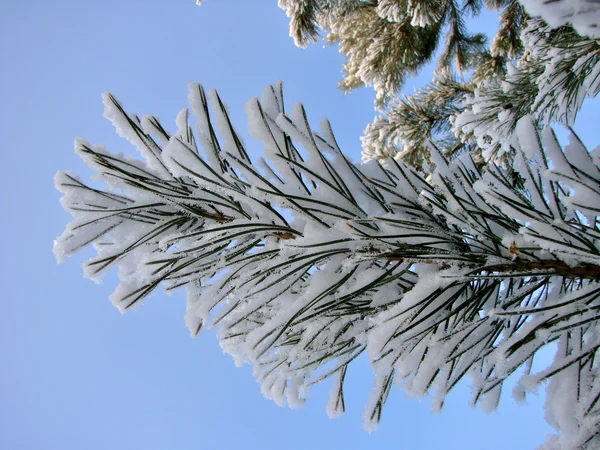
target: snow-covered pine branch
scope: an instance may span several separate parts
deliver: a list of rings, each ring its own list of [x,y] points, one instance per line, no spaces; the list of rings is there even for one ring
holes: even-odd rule
[[[571,25],[579,34],[596,38],[600,38],[600,2],[593,0],[520,0],[525,7],[526,11],[532,16],[539,16],[554,29],[565,25]]]
[[[428,86],[419,90],[412,96],[397,97],[390,101],[383,110],[383,114],[376,117],[372,123],[368,124],[362,138],[362,161],[378,160],[385,165],[389,156],[401,160],[413,167],[423,167],[429,159],[431,144],[443,149],[445,154],[451,156],[460,151],[469,150],[470,142],[458,138],[452,129],[451,118],[464,110],[462,103],[465,96],[474,92],[474,84],[461,82],[449,74],[445,74],[434,79]]]
[[[311,130],[304,108],[299,103],[286,112],[281,85],[269,86],[261,97],[246,104],[250,133],[264,144],[264,158],[252,162],[217,93],[192,83],[188,99],[197,123],[194,134],[186,108],[177,117],[177,131],[170,135],[155,117],[130,115],[113,96],[105,94],[105,115],[142,154],[143,160],[112,154],[102,147],[78,139],[74,149],[108,186],[105,190],[89,187],[75,175],[63,171],[56,176],[56,187],[63,192],[62,205],[75,217],[54,245],[59,260],[93,243],[98,254],[83,265],[87,277],[96,278],[117,266],[120,283],[110,299],[122,312],[137,305],[160,284],[169,290],[184,286],[187,291],[186,323],[194,336],[204,326],[217,328],[221,346],[239,362],[252,364],[263,393],[281,405],[302,406],[310,386],[332,376],[335,380],[327,413],[334,415],[344,412],[344,380],[354,358],[367,351],[376,375],[375,389],[365,413],[367,427],[376,426],[393,382],[412,394],[435,393],[434,404],[440,409],[448,392],[467,374],[473,382],[473,401],[490,410],[497,406],[504,380],[513,373],[521,375],[513,395],[518,400],[549,380],[547,403],[549,421],[560,433],[546,448],[596,448],[600,442],[599,314],[600,308],[600,154],[588,152],[575,135],[564,153],[550,128],[539,135],[530,117],[520,119],[513,140],[518,183],[493,164],[483,173],[467,153],[449,163],[434,145],[430,148],[437,172],[428,179],[401,162],[390,160],[386,168],[374,161],[356,166],[341,153],[328,121],[322,121],[319,134]],[[532,373],[533,359],[549,343],[556,343],[556,355],[543,371]]]
[[[408,1],[386,0],[279,0],[278,4],[290,18],[290,35],[294,38],[296,45],[303,47],[310,43],[317,42],[319,34],[323,31],[330,43],[339,45],[339,51],[347,57],[343,67],[344,77],[338,85],[347,92],[361,86],[372,86],[376,93],[376,102],[382,106],[401,89],[407,77],[414,75],[429,61],[434,57],[437,49],[441,49],[438,59],[438,69],[442,71],[455,70],[464,72],[472,67],[475,55],[484,49],[485,37],[479,33],[470,33],[465,24],[466,17],[478,14],[483,4],[483,0],[414,0]],[[496,4],[513,3],[501,1]]]
[[[600,44],[598,40],[580,36],[572,29],[565,27],[555,30],[540,19],[531,19],[522,34],[525,51],[523,58],[514,66],[510,65],[506,76],[493,78],[485,81],[471,93],[467,94],[463,103],[451,119],[455,135],[468,141],[475,136],[486,160],[496,158],[509,150],[507,143],[519,120],[526,115],[532,115],[539,127],[558,122],[572,127],[585,99],[596,97],[600,91]]]
[[[449,157],[466,150],[484,154],[484,159],[501,159],[507,147],[501,148],[521,117],[532,115],[540,127],[558,122],[571,126],[586,97],[595,97],[600,89],[598,37],[600,10],[598,1],[578,0],[545,1],[541,0],[446,1],[416,0],[412,1],[302,0],[280,0],[279,5],[290,16],[290,33],[301,47],[316,40],[320,31],[326,31],[330,42],[339,44],[339,49],[347,58],[344,68],[345,75],[339,86],[348,91],[363,85],[373,86],[381,114],[366,129],[363,138],[363,161],[378,159],[382,164],[389,156],[399,158],[414,166],[422,166],[429,162],[428,140],[436,142]],[[415,75],[434,55],[443,36],[446,42],[438,56],[438,70],[430,84],[413,95],[398,97],[406,78]],[[488,46],[482,36],[469,34],[466,18],[478,15],[484,6],[499,13],[498,29]]]

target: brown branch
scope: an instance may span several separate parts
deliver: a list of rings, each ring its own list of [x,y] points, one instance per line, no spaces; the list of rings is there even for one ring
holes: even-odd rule
[[[266,235],[268,236],[272,236],[276,237],[281,240],[286,240],[295,239],[296,237],[293,233],[289,232],[276,232]]]
[[[547,271],[552,275],[560,276],[570,278],[581,278],[595,280],[600,280],[600,265],[586,263],[575,266],[570,266],[563,261],[557,260],[541,260],[537,261],[523,260],[518,258],[507,264],[501,264],[483,267],[480,269],[490,272],[524,272]]]
[[[462,268],[468,268],[473,269],[473,273],[479,273],[483,272],[494,273],[509,274],[512,272],[520,273],[535,272],[546,272],[550,276],[559,276],[569,278],[587,279],[600,281],[600,265],[586,263],[575,266],[570,266],[566,262],[559,260],[525,260],[518,257],[512,261],[502,264],[486,265],[487,261],[485,257],[475,257],[472,262],[459,261],[457,265]],[[389,261],[404,261],[417,263],[436,264],[443,270],[452,267],[448,262],[443,262],[433,259],[421,258],[415,259],[408,257],[398,256],[389,253],[380,255]],[[366,251],[374,254],[377,250],[371,247]]]

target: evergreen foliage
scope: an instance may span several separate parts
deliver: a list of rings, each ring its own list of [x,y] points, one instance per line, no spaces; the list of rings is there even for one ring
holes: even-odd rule
[[[110,299],[122,311],[136,306],[161,283],[166,289],[187,288],[186,323],[194,336],[204,327],[217,327],[221,346],[240,363],[251,363],[264,394],[280,404],[303,405],[310,386],[331,376],[335,380],[327,412],[332,416],[344,412],[344,380],[353,360],[366,351],[376,374],[375,389],[365,414],[367,428],[377,425],[393,382],[400,382],[408,393],[419,395],[434,391],[434,407],[441,408],[447,393],[467,374],[472,379],[473,401],[490,410],[497,406],[504,381],[513,373],[521,375],[514,392],[517,401],[547,382],[548,421],[562,433],[548,441],[547,448],[596,448],[600,442],[599,312],[600,308],[600,154],[588,152],[575,135],[564,152],[550,128],[539,134],[530,116],[520,119],[511,140],[519,184],[492,162],[482,171],[467,152],[450,163],[435,145],[430,148],[437,171],[429,177],[392,158],[386,168],[375,161],[357,167],[340,151],[328,121],[322,122],[320,134],[310,129],[305,109],[297,104],[287,113],[280,85],[267,87],[261,100],[251,100],[247,106],[251,134],[263,142],[265,159],[252,162],[217,93],[191,84],[189,104],[197,120],[197,133],[193,133],[186,108],[177,116],[177,131],[172,135],[152,116],[141,119],[127,112],[111,94],[105,94],[105,115],[142,154],[143,160],[112,154],[102,147],[78,139],[75,150],[109,187],[104,190],[90,187],[71,173],[57,173],[56,187],[64,193],[62,204],[75,218],[54,245],[59,260],[93,243],[98,254],[84,265],[86,275],[95,279],[112,267],[118,267],[120,283]],[[532,370],[540,350],[554,344],[556,351],[552,361],[539,371]]]
[[[300,46],[315,40],[319,29],[327,31],[329,42],[340,44],[340,51],[346,55],[345,77],[339,85],[347,91],[362,85],[374,86],[377,96],[376,102],[381,113],[367,128],[363,137],[363,160],[379,159],[383,164],[388,157],[400,158],[419,168],[430,161],[428,142],[434,142],[449,158],[463,151],[471,151],[502,164],[510,156],[500,143],[522,116],[532,115],[538,127],[558,121],[571,126],[585,96],[594,97],[598,92],[598,47],[600,6],[598,2],[582,0],[523,0],[475,0],[434,2],[427,0],[332,1],[324,0],[282,0],[278,3],[291,16],[290,31]],[[464,18],[478,16],[484,6],[499,13],[499,27],[490,44],[486,44],[484,36],[468,33]],[[439,59],[432,83],[410,97],[399,94],[406,77],[417,73],[433,56]],[[438,50],[441,35],[445,35],[445,45]],[[315,14],[303,14],[310,8]]]
[[[468,33],[465,24],[465,13],[477,14],[481,7],[481,0],[467,1],[462,4],[455,0],[400,0],[280,0],[279,5],[290,17],[290,34],[300,47],[316,41],[320,29],[327,31],[327,41],[339,45],[340,50],[347,58],[344,68],[345,75],[339,86],[347,91],[363,85],[373,86],[377,94],[377,103],[384,104],[401,88],[407,76],[416,74],[434,55],[442,38],[446,37],[442,52],[438,59],[438,71],[443,72],[454,68],[461,73],[472,68],[478,54],[484,51],[485,35]]]
[[[486,150],[486,159],[509,149],[502,144],[514,129],[519,119],[528,114],[534,115],[538,127],[555,122],[560,122],[571,127],[586,97],[595,97],[600,91],[600,41],[580,36],[570,27],[552,29],[541,20],[530,20],[522,35],[525,45],[526,53],[516,67],[512,66],[504,78],[493,78],[467,96],[462,105],[462,110],[456,112],[452,119],[454,132],[457,136],[472,135],[479,137],[477,145]]]

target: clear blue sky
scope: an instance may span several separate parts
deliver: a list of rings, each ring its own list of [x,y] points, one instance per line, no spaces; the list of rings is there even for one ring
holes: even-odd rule
[[[508,389],[498,412],[487,414],[467,406],[468,386],[460,386],[450,397],[442,414],[430,414],[428,400],[407,399],[397,387],[392,393],[380,429],[370,435],[361,429],[362,413],[372,381],[367,361],[360,361],[349,372],[346,416],[330,421],[325,414],[328,383],[315,389],[304,410],[282,409],[262,397],[248,367],[236,369],[230,357],[223,354],[210,330],[193,340],[184,325],[185,293],[156,294],[139,309],[123,316],[106,300],[115,286],[114,275],[98,286],[83,278],[79,264],[91,255],[90,251],[57,266],[51,251],[53,239],[61,233],[69,217],[58,205],[59,194],[52,186],[56,170],[70,169],[88,178],[91,174],[72,152],[74,136],[83,136],[95,143],[105,143],[113,152],[132,151],[127,142],[119,138],[102,115],[101,92],[111,90],[132,113],[157,115],[173,130],[176,111],[186,106],[187,82],[198,81],[220,90],[240,131],[245,131],[244,104],[271,82],[284,79],[287,102],[303,101],[314,124],[328,115],[343,149],[354,159],[360,160],[360,134],[374,115],[370,88],[346,96],[336,89],[343,59],[335,49],[316,45],[304,50],[296,48],[288,35],[288,20],[273,0],[206,0],[200,9],[192,0],[18,1],[4,1],[0,18],[0,123],[2,142],[2,271],[0,330],[0,448],[4,450],[189,449],[424,449],[533,449],[542,443],[551,429],[543,420],[543,397],[530,396],[526,406],[515,406]],[[491,21],[478,23],[483,30],[496,27]]]

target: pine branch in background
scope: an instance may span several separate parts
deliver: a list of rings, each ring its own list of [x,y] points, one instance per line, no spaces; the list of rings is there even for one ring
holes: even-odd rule
[[[300,47],[305,47],[310,43],[317,43],[319,35],[319,19],[322,15],[323,5],[318,2],[297,2],[284,0],[280,0],[279,3],[280,8],[287,9],[287,13],[290,18],[290,35],[294,40],[295,44]]]
[[[339,16],[333,23],[327,38],[330,43],[339,45],[340,52],[346,55],[347,59],[343,67],[344,78],[338,85],[346,92],[365,85],[373,86],[377,94],[376,103],[384,104],[391,93],[398,91],[404,83],[406,77],[417,73],[422,66],[432,58],[439,39],[439,23],[420,27],[412,26],[410,17],[404,17],[397,23],[381,17],[372,3],[365,3]]]
[[[321,123],[321,133],[311,131],[304,107],[296,105],[287,114],[280,85],[268,87],[261,100],[251,100],[247,106],[250,133],[264,143],[264,159],[252,162],[218,95],[191,84],[189,102],[198,124],[194,135],[185,109],[177,116],[177,132],[169,135],[156,118],[129,115],[114,97],[105,94],[106,117],[143,153],[144,161],[108,153],[104,148],[78,140],[76,150],[109,186],[105,191],[87,186],[73,174],[58,173],[55,184],[64,194],[62,204],[75,218],[55,244],[55,253],[61,258],[93,243],[98,254],[84,265],[87,276],[96,277],[117,266],[121,282],[110,299],[122,311],[137,305],[161,283],[166,289],[187,288],[186,322],[193,336],[204,326],[217,327],[221,346],[239,362],[252,364],[263,393],[279,404],[303,405],[310,386],[330,377],[335,381],[327,411],[333,416],[344,411],[344,380],[353,360],[366,351],[377,377],[365,416],[368,429],[377,425],[393,382],[412,394],[434,393],[433,406],[441,408],[447,394],[466,374],[472,378],[473,402],[491,410],[497,406],[504,380],[513,373],[521,375],[514,392],[517,401],[548,381],[547,417],[560,434],[548,440],[548,448],[597,448],[600,443],[599,321],[600,317],[600,154],[590,154],[575,137],[564,153],[550,128],[539,134],[529,116],[520,120],[516,129],[514,165],[523,182],[516,187],[494,163],[482,173],[467,152],[450,162],[433,147],[431,157],[437,171],[428,180],[402,162],[391,159],[386,168],[376,162],[357,167],[340,152],[328,121]],[[557,349],[548,367],[532,372],[539,351],[550,343]]]
[[[520,118],[532,114],[539,126],[559,122],[571,125],[585,97],[596,97],[599,87],[598,76],[600,5],[594,1],[487,0],[485,7],[500,12],[498,29],[488,50],[482,35],[470,35],[465,24],[465,17],[479,15],[485,2],[478,0],[469,1],[391,0],[356,2],[317,0],[282,0],[279,5],[291,16],[290,33],[297,37],[303,33],[315,40],[319,29],[328,33],[329,42],[340,44],[340,51],[346,55],[345,76],[340,85],[345,91],[364,85],[373,86],[377,94],[376,102],[382,114],[367,127],[363,141],[363,160],[378,158],[382,164],[390,156],[402,159],[412,165],[421,167],[429,163],[428,141],[441,148],[444,153],[453,154],[457,151],[473,151],[499,163],[509,164],[511,157],[507,140]],[[397,97],[407,77],[417,74],[426,62],[433,58],[439,41],[445,34],[445,43],[438,57],[438,70],[431,84],[411,97]],[[440,78],[460,79],[468,99],[464,102],[450,88],[447,99],[436,95],[437,103],[431,103],[428,92],[437,90]],[[304,13],[316,9],[321,12],[317,15]],[[304,45],[311,39],[296,40]],[[454,126],[449,119],[458,116]]]
[[[408,76],[415,75],[433,57],[441,39],[445,36],[445,42],[438,66],[440,72],[456,69],[460,73],[472,68],[477,55],[484,50],[485,38],[482,34],[469,34],[464,22],[465,14],[478,14],[483,1],[477,0],[461,3],[455,0],[422,0],[408,1],[386,0],[375,1],[311,0],[280,0],[279,5],[290,18],[290,35],[294,37],[296,44],[302,47],[315,40],[319,29],[325,32],[330,43],[339,45],[340,52],[347,58],[344,68],[345,75],[339,86],[346,91],[365,85],[374,87],[377,96],[376,101],[380,106],[386,104],[393,94],[399,92]]]
[[[339,16],[360,6],[363,0],[278,0],[278,4],[281,9],[285,10],[287,15],[290,19],[289,33],[298,47],[305,47],[309,44],[316,43],[321,35],[322,30],[327,30],[331,25]]]
[[[478,145],[485,150],[484,154],[486,159],[493,159],[509,150],[508,140],[520,118],[532,114],[540,127],[557,121],[572,126],[584,100],[588,97],[595,97],[600,91],[600,43],[596,40],[580,36],[570,27],[553,29],[540,20],[530,20],[522,35],[525,46],[525,54],[516,67],[512,67],[504,78],[497,77],[490,79],[466,98],[464,110],[458,114],[454,122],[454,132],[458,136],[475,134],[478,138]]]
[[[399,159],[414,167],[421,169],[424,163],[429,162],[431,145],[444,149],[448,157],[470,146],[462,142],[454,135],[450,120],[453,116],[462,110],[461,103],[465,95],[473,93],[474,87],[471,83],[462,83],[447,75],[437,78],[429,85],[412,96],[400,98],[389,104],[382,115],[377,117],[365,130],[362,140],[364,161],[376,159],[384,163],[389,156]]]
[[[440,87],[449,79],[458,84],[453,72],[464,73],[471,69],[475,71],[471,83],[463,82],[463,90],[469,92],[482,81],[504,73],[507,57],[518,57],[522,46],[519,36],[525,17],[522,6],[515,0],[486,1],[486,7],[497,10],[503,8],[499,30],[494,40],[491,53],[486,49],[484,35],[469,33],[464,22],[467,16],[478,16],[483,6],[482,0],[458,1],[406,1],[388,0],[360,2],[354,1],[310,0],[280,0],[279,5],[290,16],[290,32],[297,45],[304,46],[317,38],[318,28],[328,33],[328,42],[340,44],[340,51],[348,57],[344,67],[345,76],[339,85],[346,91],[365,85],[373,86],[377,94],[376,101],[382,113],[368,126],[363,139],[363,160],[378,158],[382,164],[390,156],[401,158],[418,168],[429,163],[428,140],[443,147],[445,153],[454,154],[459,151],[479,150],[451,135],[450,112],[457,112],[459,101],[455,89],[449,89],[448,98],[442,98]],[[427,62],[432,59],[442,36],[445,36],[445,43],[438,58],[438,73],[430,86],[413,96],[400,98],[395,96],[401,89],[407,77],[416,75]],[[435,92],[436,103],[432,103],[426,91]]]
[[[553,28],[559,28],[565,25],[571,25],[581,35],[596,38],[600,38],[600,2],[593,0],[521,0],[527,11],[532,16],[539,16]]]
[[[490,52],[492,56],[497,57],[499,56],[514,59],[519,58],[523,53],[523,45],[520,35],[527,20],[527,16],[521,4],[514,0],[509,2],[504,2],[505,9],[500,13],[498,30],[491,45]],[[496,10],[499,10],[501,5],[497,5]]]

